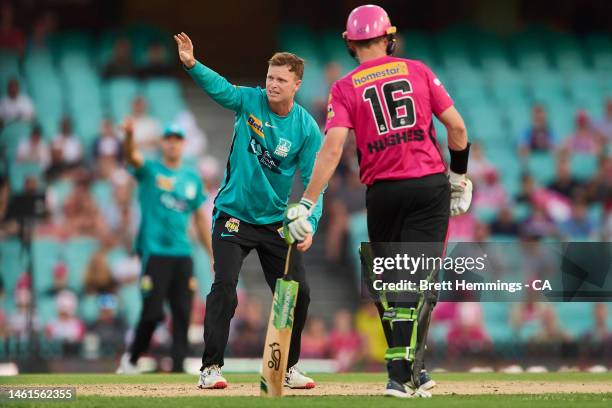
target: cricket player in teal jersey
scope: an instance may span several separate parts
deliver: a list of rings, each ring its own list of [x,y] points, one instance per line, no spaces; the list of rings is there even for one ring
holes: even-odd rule
[[[125,125],[125,156],[130,166],[129,170],[138,182],[141,220],[135,249],[142,261],[141,289],[143,300],[142,312],[129,352],[123,354],[117,374],[138,374],[137,360],[147,349],[156,326],[164,318],[163,303],[168,299],[172,315],[172,344],[173,372],[182,372],[184,359],[188,349],[187,336],[194,286],[192,251],[187,230],[192,213],[198,238],[208,253],[212,255],[210,230],[202,205],[206,197],[202,182],[196,171],[182,165],[182,153],[185,145],[183,130],[175,126],[169,126],[164,132],[161,144],[162,160],[145,160],[134,145],[132,121],[128,120]]]
[[[242,261],[253,248],[257,251],[267,283],[273,292],[276,279],[282,278],[287,250],[282,228],[283,215],[291,190],[295,173],[299,168],[304,186],[308,184],[317,153],[321,144],[321,134],[318,126],[310,114],[293,100],[300,86],[304,68],[304,61],[291,53],[277,53],[269,60],[266,89],[234,86],[221,76],[195,59],[191,40],[185,33],[175,35],[179,57],[187,72],[202,89],[220,105],[236,112],[233,137],[224,179],[215,202],[213,217],[212,245],[215,261],[215,279],[207,299],[204,334],[205,347],[198,387],[203,388],[224,388],[228,385],[221,373],[224,352],[228,341],[230,321],[237,305],[236,288]],[[290,258],[290,277],[300,284],[295,310],[285,386],[293,388],[313,388],[316,383],[296,368],[300,353],[301,333],[305,323],[310,299],[301,253],[309,248],[312,242],[312,233],[308,233],[297,246],[298,250]],[[322,193],[308,218],[311,231],[315,231],[321,215]]]

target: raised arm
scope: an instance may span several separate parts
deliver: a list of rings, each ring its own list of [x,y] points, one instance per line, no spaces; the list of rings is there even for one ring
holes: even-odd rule
[[[144,162],[143,157],[141,153],[136,147],[134,141],[133,122],[131,118],[127,118],[125,122],[123,127],[125,132],[124,147],[125,156],[128,163],[136,169],[141,168]]]
[[[213,70],[207,67],[195,59],[193,43],[187,34],[181,33],[174,36],[177,45],[179,58],[188,73],[192,78],[215,102],[228,109],[236,111],[240,110],[242,103],[242,98],[239,89]]]

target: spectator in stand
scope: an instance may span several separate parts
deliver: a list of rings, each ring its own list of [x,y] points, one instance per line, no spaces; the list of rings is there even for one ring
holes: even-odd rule
[[[566,221],[560,224],[559,229],[561,236],[567,240],[578,239],[595,239],[596,237],[597,231],[593,223],[588,216],[588,208],[585,202],[582,199],[578,198],[572,202],[572,210],[571,217]]]
[[[21,339],[27,339],[29,335],[28,328],[28,322],[31,304],[32,296],[30,289],[25,285],[20,283],[26,279],[20,278],[20,282],[19,281],[14,292],[14,296],[16,308],[8,317],[8,329],[9,335]],[[37,316],[35,314],[32,318],[32,328],[36,331],[41,327]]]
[[[559,327],[557,315],[555,309],[549,305],[543,308],[540,314],[540,329],[535,335],[530,338],[530,343],[542,343],[546,344],[553,343],[565,343],[571,341],[571,336],[566,331]]]
[[[143,79],[148,79],[158,77],[169,77],[174,74],[173,67],[169,64],[166,49],[161,43],[156,41],[150,44],[147,51],[147,60],[146,65],[138,70],[139,77]]]
[[[471,355],[484,353],[489,351],[491,347],[491,341],[485,330],[481,306],[478,302],[466,302],[458,304],[458,318],[454,320],[447,334],[448,352],[450,358],[456,358],[465,354]]]
[[[31,43],[32,47],[37,48],[46,49],[50,48],[49,39],[56,30],[57,28],[57,20],[56,16],[53,12],[49,11],[41,15],[34,24],[33,31],[31,37]]]
[[[476,228],[478,223],[472,212],[468,212],[461,215],[451,217],[449,221],[448,234],[448,239],[451,241],[473,241],[475,236]]]
[[[607,213],[612,210],[612,157],[600,157],[597,173],[588,183],[586,187],[586,192],[588,200],[593,203],[601,203],[604,208],[604,212]]]
[[[66,116],[62,118],[60,125],[60,130],[52,142],[52,148],[61,150],[61,156],[64,163],[67,168],[77,167],[80,163],[83,155],[82,146],[78,136],[73,133],[71,119]]]
[[[334,317],[334,325],[329,338],[329,348],[331,356],[337,363],[339,371],[350,371],[353,366],[361,359],[361,339],[354,327],[353,321],[353,317],[350,311],[346,310],[339,310]]]
[[[42,129],[38,126],[34,126],[31,131],[30,137],[21,141],[18,146],[17,151],[17,162],[39,163],[42,167],[46,167],[50,159],[50,154],[49,147],[42,137]]]
[[[336,81],[342,76],[342,68],[340,64],[336,62],[330,62],[325,66],[324,70],[325,82],[319,86],[320,90],[317,94],[327,96],[332,85]],[[319,125],[323,125],[326,120],[328,112],[328,100],[320,97],[313,101],[313,116]]]
[[[115,177],[112,182],[113,190],[112,199],[101,209],[105,222],[112,233],[117,239],[119,244],[128,248],[136,235],[140,219],[140,210],[138,204],[133,198],[134,183],[130,180],[122,177]]]
[[[48,338],[61,341],[64,343],[73,344],[79,343],[82,340],[85,333],[85,327],[82,321],[76,316],[76,312],[78,304],[78,300],[75,294],[69,291],[61,291],[56,298],[56,304],[58,316],[54,319],[46,326],[45,331]]]
[[[0,121],[5,125],[12,122],[19,121],[32,121],[35,112],[33,103],[29,97],[20,91],[20,86],[19,82],[16,78],[12,78],[8,81],[7,88],[7,94],[0,101]]]
[[[581,183],[572,177],[569,160],[565,159],[566,160],[558,160],[556,168],[555,178],[548,187],[549,189],[558,193],[570,199],[577,188],[581,187]]]
[[[84,278],[84,289],[86,294],[102,295],[115,293],[117,288],[117,283],[112,274],[110,266],[108,262],[108,254],[114,245],[114,237],[109,232],[101,236],[100,245],[96,252],[91,257]]]
[[[230,348],[236,356],[247,357],[259,357],[265,340],[265,332],[266,328],[262,319],[263,314],[264,315],[262,306],[257,300],[250,300],[247,307],[243,309],[242,318],[236,321],[233,328],[233,335],[230,344]]]
[[[9,182],[7,177],[1,174],[0,175],[0,223],[3,221],[9,204],[10,188]],[[2,238],[1,231],[0,233],[0,238]]]
[[[145,99],[140,96],[135,98],[132,105],[132,116],[134,132],[134,138],[137,148],[142,151],[144,155],[149,155],[155,152],[158,147],[161,129],[160,124],[156,119],[147,114],[147,107]]]
[[[14,17],[14,8],[10,2],[3,2],[0,6],[0,49],[7,50],[21,54],[24,52],[26,42],[26,38],[22,31],[17,27],[15,26]]]
[[[52,287],[47,290],[44,294],[49,298],[54,298],[63,291],[68,289],[68,269],[63,257],[59,256],[53,268],[53,278]]]
[[[63,159],[63,156],[61,148],[51,145],[50,148],[50,162],[46,167],[44,171],[44,177],[45,181],[49,184],[53,183],[60,179],[64,178],[68,173],[69,169]]]
[[[601,302],[593,304],[593,316],[594,326],[590,332],[586,336],[587,339],[594,342],[608,342],[612,341],[612,332],[608,326],[608,313],[607,304]]]
[[[101,216],[94,199],[90,191],[90,182],[89,175],[84,171],[77,175],[74,187],[64,204],[65,235],[82,235],[97,236],[106,230],[106,226]]]
[[[520,225],[520,235],[527,237],[546,237],[555,236],[557,233],[557,228],[552,218],[548,216],[545,209],[540,206],[533,206],[531,215]]]
[[[517,236],[519,231],[519,227],[518,223],[514,220],[514,216],[512,210],[510,206],[503,206],[492,223],[490,228],[492,234],[497,235],[504,235]]]
[[[350,216],[365,209],[365,186],[361,184],[358,171],[352,169],[345,172],[344,176],[337,175],[333,178],[333,182],[337,183],[336,187],[330,195],[329,202],[326,209],[329,216],[328,221],[326,240],[326,258],[331,261],[340,261],[345,253],[346,238],[348,231]]]
[[[600,154],[602,146],[600,136],[593,126],[589,117],[585,111],[579,111],[576,115],[576,126],[573,134],[568,137],[563,145],[564,149],[572,153],[583,153],[595,155]]]
[[[525,298],[522,302],[511,304],[509,316],[509,323],[515,333],[516,336],[521,336],[521,333],[532,331],[539,326],[540,317],[543,309],[550,306],[547,304],[540,301],[541,294],[534,290],[526,290],[524,293]]]
[[[552,151],[555,145],[555,141],[556,137],[548,121],[546,112],[542,105],[535,105],[532,110],[532,123],[525,131],[521,140],[519,153],[524,156],[534,152],[548,152]]]
[[[495,170],[495,168],[485,156],[483,152],[482,146],[480,143],[476,143],[471,146],[470,151],[470,159],[468,165],[468,171],[470,175],[470,178],[474,184],[474,185],[479,186],[484,179],[486,175]]]
[[[321,318],[312,316],[308,320],[302,334],[301,343],[301,358],[325,358],[329,357],[329,335],[325,326],[325,322]]]
[[[103,70],[102,75],[105,79],[109,79],[119,77],[130,77],[135,76],[136,72],[137,72],[132,59],[130,42],[126,37],[122,37],[117,39],[114,45],[111,57]]]
[[[388,347],[386,339],[381,325],[380,320],[376,307],[372,301],[361,305],[355,316],[355,322],[356,328],[362,340],[362,354],[365,358],[367,364],[370,364],[377,369],[380,369],[379,364],[385,361],[384,356]]]
[[[605,111],[604,116],[596,125],[597,130],[599,131],[603,138],[604,143],[612,143],[612,97],[606,100],[605,107]]]
[[[94,159],[98,160],[103,157],[112,157],[118,164],[122,159],[122,144],[117,135],[110,119],[103,119],[100,126],[100,132],[93,144],[93,155]]]
[[[135,254],[126,254],[115,260],[111,265],[111,270],[114,280],[120,285],[126,285],[134,283],[138,281],[142,268],[139,256]]]
[[[117,316],[117,310],[118,302],[116,297],[110,294],[102,295],[98,298],[99,310],[98,318],[88,329],[88,334],[93,334],[98,338],[102,356],[114,356],[124,345],[124,339],[125,325],[122,319]]]
[[[531,175],[525,172],[521,177],[521,186],[520,191],[516,199],[518,202],[522,202],[531,203],[533,193],[536,188],[535,181]]]
[[[507,194],[503,185],[499,181],[498,175],[496,169],[490,169],[484,176],[481,182],[477,186],[474,192],[474,208],[479,209],[483,208],[488,209],[496,209],[508,205],[509,201]]]

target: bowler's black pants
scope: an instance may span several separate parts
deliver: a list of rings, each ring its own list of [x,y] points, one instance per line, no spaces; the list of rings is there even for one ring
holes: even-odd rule
[[[244,259],[253,249],[257,251],[267,284],[273,293],[277,279],[282,277],[288,248],[279,231],[283,223],[260,225],[250,224],[215,209],[215,217],[212,240],[215,276],[211,291],[207,297],[204,327],[204,337],[205,347],[202,359],[202,370],[211,365],[224,366],[224,352],[228,341],[230,322],[237,306],[237,298],[236,289],[240,270]],[[295,365],[299,359],[301,343],[301,335],[307,316],[307,312],[310,301],[309,288],[305,279],[305,271],[302,260],[302,254],[295,249],[291,253],[288,276],[299,283],[298,296],[294,313],[294,321],[288,360],[288,367]]]

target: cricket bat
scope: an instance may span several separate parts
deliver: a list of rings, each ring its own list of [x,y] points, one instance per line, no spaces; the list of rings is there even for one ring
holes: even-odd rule
[[[273,298],[263,354],[260,387],[260,396],[281,397],[283,393],[284,376],[287,369],[288,357],[293,325],[294,311],[298,293],[299,283],[290,279],[287,275],[292,247],[290,244],[287,253],[283,278],[277,279]]]

